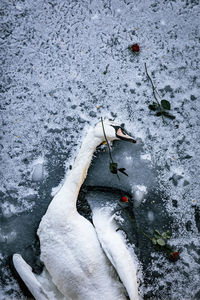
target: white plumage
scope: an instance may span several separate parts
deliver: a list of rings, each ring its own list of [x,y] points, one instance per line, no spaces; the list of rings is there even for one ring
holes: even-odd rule
[[[94,226],[77,212],[76,205],[79,191],[82,184],[85,179],[93,154],[97,146],[101,144],[105,139],[103,132],[102,124],[98,123],[95,127],[90,129],[83,142],[72,169],[68,174],[62,187],[52,200],[45,214],[42,219],[37,232],[40,240],[41,250],[41,260],[44,262],[45,268],[41,276],[34,275],[30,268],[19,254],[13,255],[13,262],[19,274],[33,295],[38,300],[50,299],[83,300],[126,300],[124,286],[131,300],[135,300],[139,299],[138,291],[136,262],[126,246],[125,242],[119,232],[116,233],[115,222],[111,215],[109,208],[101,208],[93,212],[93,220]],[[120,138],[135,142],[132,137],[128,135],[118,126],[105,122],[104,125],[107,138],[110,141]]]

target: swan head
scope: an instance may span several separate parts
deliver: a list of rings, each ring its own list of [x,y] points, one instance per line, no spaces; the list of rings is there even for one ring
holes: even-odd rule
[[[110,121],[104,120],[106,121],[100,122],[96,124],[94,132],[96,137],[100,138],[103,141],[101,142],[105,141],[105,137],[106,134],[106,137],[108,141],[121,140],[128,141],[134,143],[136,143],[136,140],[130,135],[127,132],[122,125],[119,125]],[[104,134],[104,133],[105,130],[105,135]]]

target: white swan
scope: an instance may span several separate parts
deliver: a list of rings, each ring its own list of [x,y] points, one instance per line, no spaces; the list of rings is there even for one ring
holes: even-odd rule
[[[40,240],[41,252],[41,259],[44,263],[45,269],[40,277],[32,272],[31,268],[23,259],[20,254],[14,254],[13,259],[14,265],[19,274],[33,295],[37,300],[58,299],[81,300],[126,300],[124,286],[131,300],[139,300],[137,280],[137,271],[135,259],[130,253],[120,233],[116,231],[114,218],[111,217],[109,208],[99,209],[93,212],[93,220],[94,226],[77,212],[76,205],[79,191],[82,184],[85,179],[93,154],[97,146],[105,140],[103,131],[102,124],[98,123],[95,127],[90,129],[82,144],[81,148],[75,161],[72,169],[68,174],[62,187],[50,203],[46,213],[42,219],[37,232]],[[114,125],[108,122],[104,122],[104,126],[107,138],[110,141],[121,139],[134,142],[136,141],[130,136],[119,126]],[[119,275],[123,286],[118,279]]]

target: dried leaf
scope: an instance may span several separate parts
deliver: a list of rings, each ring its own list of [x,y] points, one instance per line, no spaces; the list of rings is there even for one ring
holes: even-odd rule
[[[160,111],[156,113],[156,116],[160,116],[164,114],[164,112],[162,111]]]
[[[159,108],[158,107],[157,103],[153,102],[153,104],[151,104],[148,106],[150,110],[155,111]]]
[[[165,111],[161,113],[168,118],[173,119],[171,120],[175,119],[175,116],[172,115],[167,112],[166,113]]]
[[[118,170],[118,164],[116,163],[110,163],[110,172],[114,174],[117,174]]]
[[[127,169],[123,168],[119,168],[118,171],[122,173],[127,176],[129,175],[124,171]]]

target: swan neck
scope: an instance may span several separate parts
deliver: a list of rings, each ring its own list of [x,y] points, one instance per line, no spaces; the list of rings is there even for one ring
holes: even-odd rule
[[[59,218],[64,217],[65,221],[67,216],[73,216],[77,211],[76,205],[80,189],[86,177],[89,166],[92,159],[93,154],[97,146],[101,144],[102,139],[95,136],[93,127],[88,132],[82,143],[81,147],[75,160],[72,169],[68,173],[65,180],[63,185],[51,202],[46,213],[47,217],[51,216],[51,218],[55,217],[59,212]]]
[[[86,177],[88,169],[90,165],[92,158],[97,146],[101,143],[101,139],[94,136],[93,130],[91,130],[87,135],[83,141],[82,145],[75,160],[74,165],[69,175],[69,179],[76,183],[79,188],[80,188]]]
[[[74,164],[72,168],[67,175],[67,176],[63,185],[52,201],[49,207],[49,211],[53,211],[58,208],[62,210],[64,214],[68,213],[71,215],[77,211],[76,204],[80,188],[86,177],[89,166],[92,159],[93,154],[97,146],[102,142],[101,138],[95,137],[93,129],[90,129],[88,133],[84,139],[81,147],[75,160]]]

